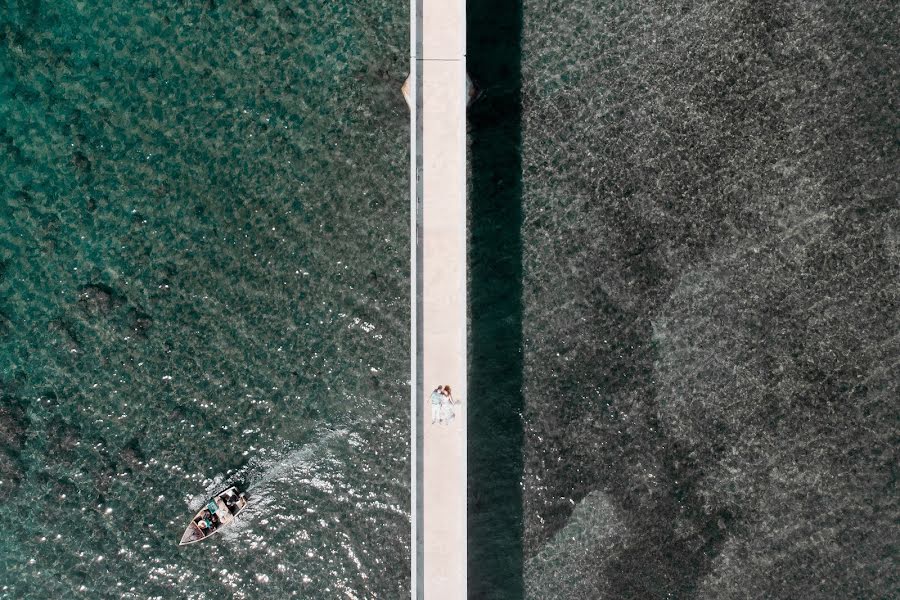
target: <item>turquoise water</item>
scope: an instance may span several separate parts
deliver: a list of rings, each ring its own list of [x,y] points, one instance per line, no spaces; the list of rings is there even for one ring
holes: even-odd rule
[[[401,597],[408,588],[408,333],[407,112],[398,88],[406,74],[407,4],[372,0],[363,3],[145,2],[10,2],[0,17],[0,371],[0,598]],[[189,517],[210,493],[231,480],[244,483],[253,501],[236,526],[210,542],[179,549],[177,543]]]

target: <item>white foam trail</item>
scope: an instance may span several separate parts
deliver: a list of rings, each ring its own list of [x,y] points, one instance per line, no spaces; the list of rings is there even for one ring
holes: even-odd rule
[[[254,455],[247,464],[229,477],[227,481],[244,481],[250,502],[233,524],[217,534],[229,542],[244,541],[247,533],[259,516],[272,514],[283,508],[282,503],[291,484],[302,482],[328,494],[334,493],[334,478],[341,478],[340,469],[329,469],[337,461],[330,447],[336,440],[348,440],[349,432],[343,429],[335,430],[325,430],[314,440],[299,448],[291,449],[287,447],[282,451],[268,450],[269,458],[262,453]],[[205,482],[205,491],[186,500],[191,511],[197,512],[211,496],[227,485],[224,474],[220,474]]]

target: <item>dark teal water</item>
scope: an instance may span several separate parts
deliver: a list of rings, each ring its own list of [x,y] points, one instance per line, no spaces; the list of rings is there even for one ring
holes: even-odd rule
[[[517,0],[498,0],[491,2],[467,2],[467,65],[470,75],[483,92],[468,111],[470,192],[469,197],[469,388],[480,401],[470,404],[468,428],[468,598],[521,598],[523,593],[523,440],[522,267],[523,245],[522,235],[521,72],[522,5]]]
[[[407,112],[398,88],[407,73],[408,7],[403,2],[128,2],[43,2],[9,1],[0,15],[0,496],[0,598],[402,597],[408,588],[408,331]],[[228,481],[242,481],[253,500],[237,527],[206,543],[180,549],[176,544],[189,517],[207,495]]]

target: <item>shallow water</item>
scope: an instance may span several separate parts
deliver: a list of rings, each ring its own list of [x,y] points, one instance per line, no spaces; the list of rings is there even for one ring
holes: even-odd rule
[[[515,115],[476,113],[505,161],[472,166],[497,194],[473,223],[473,269],[512,279],[473,281],[473,345],[483,344],[476,370],[481,411],[469,457],[478,464],[470,514],[483,521],[470,551],[480,597],[597,598],[887,597],[891,590],[895,436],[897,384],[898,229],[893,68],[896,10],[885,3],[575,2],[527,1],[522,11],[521,82],[498,58],[496,85],[521,84],[521,98],[480,79],[484,99]],[[406,76],[407,4],[205,2],[174,8],[162,3],[45,3],[17,0],[0,16],[0,385],[0,598],[404,597],[408,589],[408,453],[407,116],[396,86]],[[234,528],[205,544],[176,547],[185,523],[208,495],[230,481],[243,481],[254,501]]]
[[[889,3],[578,1],[566,3],[525,1],[522,40],[523,479],[524,589],[532,599],[771,598],[871,598],[892,596],[892,524],[897,515],[895,449],[900,278],[900,214],[897,207],[896,89],[892,77],[897,56],[896,6]]]
[[[408,333],[407,111],[397,85],[406,76],[407,7],[404,3],[236,3],[59,3],[13,2],[0,19],[0,141],[3,146],[0,209],[0,433],[0,598],[82,597],[401,597],[408,588]],[[242,481],[253,500],[236,527],[210,542],[180,549],[176,544],[187,521],[205,497],[229,481]]]

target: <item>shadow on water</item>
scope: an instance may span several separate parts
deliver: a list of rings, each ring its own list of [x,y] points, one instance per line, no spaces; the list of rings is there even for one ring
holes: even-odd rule
[[[521,50],[522,6],[518,0],[467,2],[467,65],[471,78],[484,94],[469,108],[470,174],[469,218],[470,310],[469,404],[468,499],[468,597],[474,599],[523,598],[523,509],[520,482],[523,468],[522,449],[522,265],[521,88],[520,54]]]

